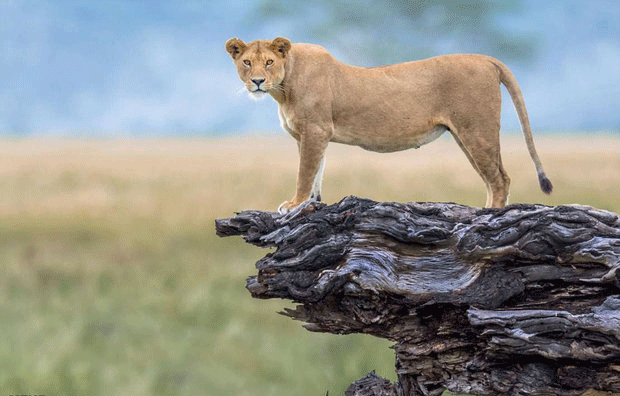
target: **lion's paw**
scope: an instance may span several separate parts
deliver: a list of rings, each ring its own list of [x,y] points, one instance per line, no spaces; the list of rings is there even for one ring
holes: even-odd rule
[[[278,210],[279,214],[284,215],[291,216],[293,217],[300,213],[304,213],[315,210],[317,201],[310,199],[297,204],[295,201],[286,201],[279,206]]]
[[[278,208],[278,213],[283,214],[281,215],[287,214],[294,210],[295,208],[299,206],[299,204],[297,204],[291,201],[284,201]]]

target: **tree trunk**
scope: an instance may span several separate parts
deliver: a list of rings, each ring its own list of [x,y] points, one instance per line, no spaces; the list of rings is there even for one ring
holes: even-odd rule
[[[481,209],[446,203],[379,203],[350,196],[336,204],[307,203],[289,215],[246,210],[231,218],[215,220],[218,236],[241,235],[248,243],[277,249],[257,262],[258,275],[249,278],[246,286],[254,298],[289,298],[300,305],[282,314],[304,322],[307,330],[339,334],[365,333],[395,341],[397,382],[393,384],[372,373],[351,385],[346,396],[440,395],[445,388],[452,392],[486,395],[580,395],[590,389],[620,393],[620,256],[620,218],[616,214],[583,206],[511,205],[502,209]]]

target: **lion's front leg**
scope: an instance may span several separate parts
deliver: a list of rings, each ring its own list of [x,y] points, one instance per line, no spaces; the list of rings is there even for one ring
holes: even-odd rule
[[[324,171],[325,163],[325,155],[322,157],[318,171],[315,176],[310,196],[310,201],[316,201],[321,202],[321,193],[322,179]],[[299,141],[297,143],[298,149],[299,154],[302,150],[300,149],[301,145]]]
[[[320,162],[319,169],[315,176],[313,185],[310,197],[310,200],[321,202],[321,193],[322,179],[324,171],[325,163],[325,153]]]
[[[324,164],[325,152],[329,139],[327,135],[316,129],[307,133],[301,134],[298,143],[300,161],[298,170],[296,194],[290,201],[286,201],[279,206],[278,212],[283,213],[288,213],[305,201],[309,199],[320,201],[321,182]]]

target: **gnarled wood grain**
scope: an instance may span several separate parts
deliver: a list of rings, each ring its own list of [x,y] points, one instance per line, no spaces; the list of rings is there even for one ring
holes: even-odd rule
[[[247,288],[255,298],[288,298],[300,304],[283,314],[304,322],[307,330],[336,333],[366,333],[395,341],[397,382],[391,385],[373,374],[353,384],[346,395],[439,395],[446,388],[453,392],[492,395],[580,395],[590,388],[620,393],[620,220],[617,214],[582,206],[512,205],[502,209],[480,209],[445,203],[381,203],[349,196],[337,204],[308,203],[289,215],[247,210],[231,218],[215,221],[219,236],[239,235],[256,246],[277,248],[256,263],[259,275],[248,278]]]

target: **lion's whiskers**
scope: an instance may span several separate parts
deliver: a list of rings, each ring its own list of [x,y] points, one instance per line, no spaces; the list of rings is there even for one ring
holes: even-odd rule
[[[280,92],[286,94],[287,92],[286,88],[281,84],[277,84],[279,85],[275,85],[272,89]]]
[[[286,96],[288,95],[288,92],[286,88],[281,84],[276,84],[278,85],[274,85],[271,90],[272,91],[278,92]]]
[[[247,88],[245,87],[246,86],[239,88],[236,93],[237,96],[240,96],[246,92],[247,92]]]

